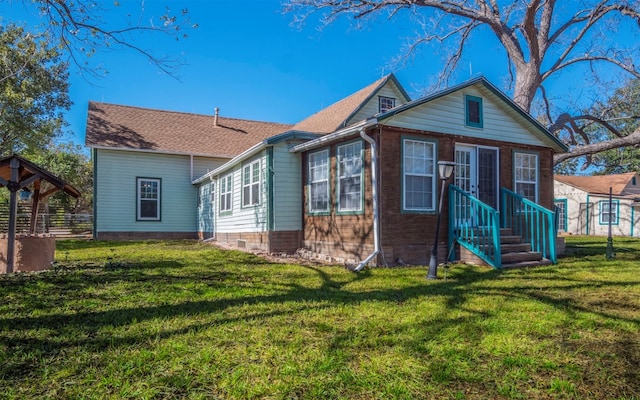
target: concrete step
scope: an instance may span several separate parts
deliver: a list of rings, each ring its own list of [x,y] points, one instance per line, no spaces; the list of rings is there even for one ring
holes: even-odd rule
[[[542,260],[542,254],[539,252],[535,252],[529,251],[531,252],[515,252],[502,254],[502,264],[508,264],[533,261],[538,261],[538,262]]]

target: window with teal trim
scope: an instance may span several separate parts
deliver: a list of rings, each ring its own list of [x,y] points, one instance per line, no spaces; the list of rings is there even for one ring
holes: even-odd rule
[[[309,213],[329,212],[329,154],[328,150],[323,150],[314,153],[310,153],[308,158],[309,200]]]
[[[405,139],[403,142],[403,209],[410,211],[435,211],[435,194],[436,172],[435,143],[419,140]]]
[[[531,153],[520,153],[516,152],[514,155],[514,174],[515,178],[514,182],[515,190],[517,194],[534,202],[537,202],[538,192],[538,155]]]
[[[357,212],[362,210],[362,173],[363,169],[362,154],[362,141],[342,145],[337,147],[338,204],[338,211],[343,212]]]
[[[260,204],[260,160],[257,160],[247,165],[243,166],[243,188],[242,201],[243,207],[252,206]]]
[[[220,181],[220,213],[226,212],[230,212],[232,209],[232,175],[230,174],[223,177]]]
[[[137,212],[136,216],[138,221],[160,221],[160,203],[161,183],[161,179],[157,178],[137,178]]]
[[[614,199],[611,203],[607,200],[605,201],[599,201],[599,223],[602,225],[608,225],[610,220],[612,225],[618,225],[619,221],[619,201]]]
[[[469,95],[465,95],[465,125],[470,127],[481,128],[483,127],[483,107],[482,98],[474,96]]]

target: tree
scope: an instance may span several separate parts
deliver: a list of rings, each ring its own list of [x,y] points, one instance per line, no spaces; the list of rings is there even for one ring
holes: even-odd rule
[[[123,16],[116,9],[121,6],[119,1],[114,0],[110,9],[109,2],[90,0],[63,1],[59,0],[21,0],[23,6],[33,8],[36,13],[42,17],[43,22],[39,30],[46,34],[53,44],[57,45],[83,73],[98,75],[103,71],[97,66],[89,64],[88,59],[97,52],[128,49],[136,52],[145,57],[162,71],[174,77],[181,63],[178,59],[171,57],[160,57],[147,50],[136,45],[135,38],[137,34],[149,33],[163,35],[178,40],[188,37],[185,28],[196,28],[197,24],[191,24],[188,9],[183,9],[175,13],[165,6],[165,13],[156,18],[143,18],[145,2],[140,0],[140,12],[137,16],[129,14]]]
[[[595,115],[612,126],[616,131],[628,134],[637,130],[640,126],[640,80],[629,80],[625,85],[617,89],[613,95],[605,101],[596,103],[588,114]],[[613,174],[629,172],[640,172],[640,147],[636,146],[627,146],[605,151],[594,155],[592,162],[594,166],[599,168],[599,173],[608,174]],[[612,138],[611,130],[603,129],[599,124],[594,124],[590,136],[598,137],[602,140],[608,140]]]
[[[614,70],[635,78],[640,78],[640,71],[637,66],[639,47],[627,49],[616,46],[615,29],[619,26],[630,26],[636,34],[640,22],[639,1],[584,0],[580,2],[560,2],[556,0],[524,0],[500,3],[496,0],[453,0],[449,1],[429,0],[288,0],[284,5],[284,11],[295,13],[295,21],[304,22],[315,12],[322,12],[322,24],[326,25],[343,16],[363,20],[384,15],[388,18],[407,16],[406,9],[421,22],[426,31],[408,45],[404,58],[409,58],[420,45],[438,45],[451,50],[438,79],[438,85],[445,85],[457,68],[466,48],[475,42],[475,34],[484,29],[493,33],[508,61],[506,70],[510,77],[509,86],[513,91],[514,102],[529,113],[537,99],[542,108],[539,117],[547,123],[551,130],[571,146],[571,153],[556,156],[556,162],[575,157],[590,155],[608,149],[640,143],[640,129],[625,135],[594,115],[576,115],[551,103],[553,98],[544,85],[562,74],[574,71],[577,66],[586,65],[594,74],[594,82],[606,79],[606,71]],[[584,133],[584,126],[599,124],[616,137],[599,143]]]
[[[51,145],[42,150],[28,154],[26,157],[31,161],[62,179],[76,188],[81,193],[81,197],[77,200],[60,191],[57,192],[47,199],[48,205],[52,205],[60,208],[66,213],[72,213],[89,212],[92,207],[93,185],[93,164],[89,157],[83,150],[81,146],[69,143],[65,144]],[[47,188],[42,188],[40,192],[45,192]]]
[[[0,155],[5,156],[15,153],[42,148],[59,135],[64,125],[64,113],[71,105],[68,93],[68,79],[67,63],[63,62],[58,48],[49,45],[46,36],[35,36],[14,25],[0,27]]]

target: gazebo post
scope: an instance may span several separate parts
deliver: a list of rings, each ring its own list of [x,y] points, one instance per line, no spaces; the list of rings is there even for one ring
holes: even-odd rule
[[[40,184],[41,180],[39,179],[34,182],[34,190],[32,194],[32,205],[30,225],[29,229],[29,233],[33,235],[36,233],[37,221],[38,210],[40,197]]]
[[[19,189],[19,173],[20,161],[14,158],[10,160],[11,176],[7,186],[10,192],[9,211],[8,232],[6,270],[7,273],[12,273],[14,265],[15,251],[16,226],[17,214],[17,192]]]

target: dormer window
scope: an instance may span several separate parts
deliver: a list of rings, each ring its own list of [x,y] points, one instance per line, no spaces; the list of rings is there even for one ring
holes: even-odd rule
[[[382,113],[387,111],[395,107],[395,98],[389,97],[379,96],[379,112]]]
[[[482,98],[474,96],[469,95],[465,95],[465,125],[469,127],[479,128],[483,128],[483,119]]]

